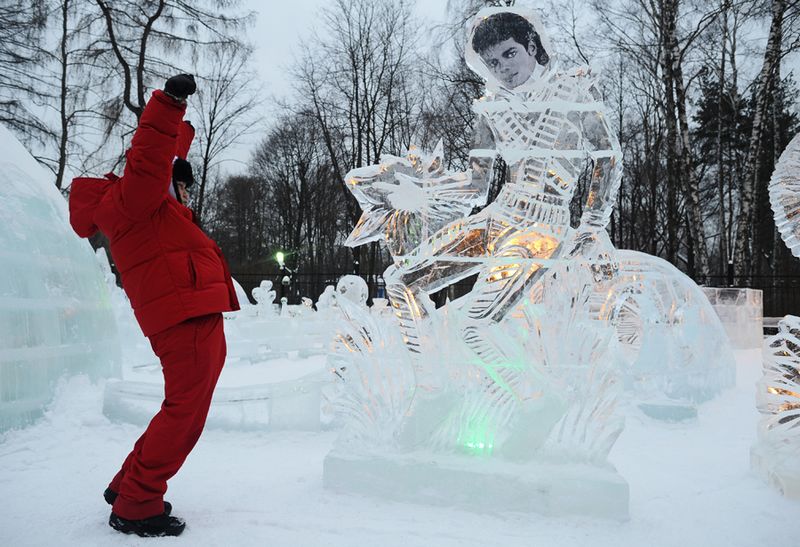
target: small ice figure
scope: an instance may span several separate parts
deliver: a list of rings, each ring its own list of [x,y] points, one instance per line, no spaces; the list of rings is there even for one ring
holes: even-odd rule
[[[346,298],[352,302],[357,304],[362,307],[366,308],[369,294],[367,284],[363,278],[355,275],[345,275],[337,282],[336,293],[340,296]]]
[[[317,310],[320,311],[328,310],[336,306],[335,299],[335,294],[336,290],[333,285],[329,285],[325,287],[323,293],[319,297],[316,306]]]
[[[258,315],[262,317],[272,316],[275,315],[274,303],[276,296],[276,291],[272,289],[273,283],[267,280],[262,280],[259,286],[254,288],[251,292],[257,304]]]

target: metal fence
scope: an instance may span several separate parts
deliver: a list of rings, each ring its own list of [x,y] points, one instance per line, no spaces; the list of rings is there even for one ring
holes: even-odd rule
[[[746,287],[761,290],[763,294],[764,317],[781,317],[788,314],[800,315],[800,276],[751,276],[747,278],[740,278],[728,276],[711,276],[701,281],[703,285],[710,287]],[[284,287],[281,283],[284,273],[272,271],[263,273],[234,273],[233,275],[250,296],[252,289],[260,284],[263,279],[271,281],[278,297],[286,296],[291,304],[299,303],[302,296],[316,301],[327,285],[335,285],[341,277],[353,272],[323,273],[295,273],[289,276],[291,282]],[[445,298],[455,299],[469,291],[474,281],[474,277],[459,282],[437,294],[432,295],[436,303],[443,303]],[[360,275],[367,283],[369,290],[369,298],[385,297],[383,279],[378,275]]]

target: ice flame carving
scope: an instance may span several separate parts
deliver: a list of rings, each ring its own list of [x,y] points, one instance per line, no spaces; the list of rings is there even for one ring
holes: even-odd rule
[[[352,170],[346,177],[348,187],[356,198],[363,212],[356,226],[346,242],[347,246],[357,246],[373,241],[383,239],[393,256],[398,257],[406,254],[450,221],[467,215],[473,207],[486,200],[486,187],[474,186],[470,172],[453,173],[445,169],[443,158],[443,145],[440,140],[433,153],[427,154],[412,146],[405,157],[382,155],[380,164]]]

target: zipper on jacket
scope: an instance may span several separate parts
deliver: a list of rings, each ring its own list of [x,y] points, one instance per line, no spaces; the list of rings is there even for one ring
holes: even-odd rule
[[[187,256],[189,270],[190,274],[191,284],[193,288],[199,288],[198,283],[198,279],[197,274],[194,263],[192,259],[191,252]]]

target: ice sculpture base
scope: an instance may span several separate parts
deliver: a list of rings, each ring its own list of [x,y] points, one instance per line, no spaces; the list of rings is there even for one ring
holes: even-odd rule
[[[782,454],[766,445],[760,444],[751,448],[751,467],[763,480],[780,491],[786,497],[791,499],[800,500],[800,461],[795,452]]]
[[[627,482],[610,466],[601,468],[588,465],[572,464],[517,464],[495,460],[426,453],[395,455],[355,455],[333,451],[325,458],[323,476],[324,486],[332,490],[380,497],[397,501],[462,507],[472,510],[496,513],[502,511],[534,512],[549,516],[581,515],[619,520],[628,520],[629,490]]]

